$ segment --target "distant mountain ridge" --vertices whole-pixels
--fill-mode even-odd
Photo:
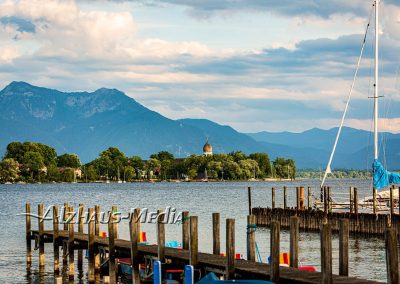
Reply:
[[[240,150],[246,153],[259,152],[266,152],[273,158],[280,156],[295,159],[299,168],[324,168],[336,133],[335,129],[327,130],[314,129],[300,133],[272,133],[264,132],[249,134],[241,133],[229,126],[224,126],[205,119],[187,119],[173,120],[163,116],[145,107],[119,90],[102,88],[92,92],[66,92],[34,86],[24,82],[12,82],[0,92],[0,151],[4,153],[6,145],[13,141],[32,141],[44,143],[55,147],[59,154],[66,152],[78,154],[85,163],[97,157],[98,153],[110,146],[117,146],[129,156],[138,155],[147,158],[151,154],[165,149],[178,157],[184,157],[193,154],[201,154],[203,144],[207,138],[213,146],[215,153],[227,153]],[[338,152],[332,167],[351,168],[365,168],[365,157],[369,151],[367,139],[370,132],[347,128],[343,132],[343,145],[339,145]],[[387,134],[388,150],[393,151],[400,148],[400,136],[396,134]],[[400,169],[398,156],[391,156],[387,164]]]

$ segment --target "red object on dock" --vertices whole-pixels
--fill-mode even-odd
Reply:
[[[310,266],[301,266],[297,268],[299,269],[298,270],[308,271],[315,272],[316,272],[316,269],[314,267]]]

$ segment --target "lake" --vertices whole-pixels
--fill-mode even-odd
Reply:
[[[24,212],[26,201],[31,203],[33,213],[37,213],[37,203],[44,203],[45,207],[54,204],[61,206],[65,201],[77,208],[79,203],[85,204],[85,210],[97,204],[104,210],[110,209],[112,205],[117,205],[120,212],[127,213],[133,208],[140,207],[152,211],[169,206],[175,208],[177,212],[188,210],[190,214],[199,216],[199,252],[212,252],[212,212],[221,212],[221,250],[225,252],[225,218],[236,218],[236,251],[246,256],[246,215],[248,214],[247,187],[252,186],[253,207],[265,207],[271,205],[271,186],[276,188],[276,205],[283,206],[283,185],[288,186],[288,206],[295,206],[295,186],[312,186],[314,196],[319,196],[319,180],[303,180],[291,182],[234,182],[202,183],[162,183],[90,184],[46,184],[24,185],[0,185],[0,244],[0,278],[2,283],[39,283],[38,270],[38,251],[33,251],[32,273],[28,276],[26,272],[25,217],[17,214]],[[379,238],[350,237],[350,275],[375,280],[386,281],[386,274],[384,240]],[[299,257],[301,264],[320,267],[320,250],[319,233],[300,233],[300,246]],[[326,184],[331,186],[333,198],[345,197],[350,186],[357,186],[360,200],[367,195],[371,195],[371,180],[329,180]],[[269,230],[265,228],[257,228],[256,239],[264,263],[269,254]],[[52,272],[52,244],[46,244],[45,249],[46,254],[45,283],[53,283]],[[167,224],[166,229],[166,240],[181,240],[181,224]],[[152,243],[156,242],[156,225],[145,223],[140,226],[147,234],[148,240]],[[333,273],[338,274],[338,235],[333,235]],[[289,232],[281,229],[281,253],[289,250]],[[119,226],[119,238],[128,239],[129,233],[128,223],[125,219]],[[51,220],[45,222],[45,230],[52,228]],[[37,219],[32,218],[32,229],[37,228]],[[101,231],[107,231],[106,225],[102,225]],[[86,284],[86,276],[79,281]]]

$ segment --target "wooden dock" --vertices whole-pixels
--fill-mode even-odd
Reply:
[[[108,224],[108,237],[99,235],[99,223],[100,206],[88,209],[88,221],[84,220],[83,204],[79,205],[78,213],[75,219],[77,223],[72,222],[73,208],[67,207],[62,216],[67,222],[60,231],[58,206],[53,206],[53,230],[44,229],[43,204],[38,204],[38,230],[31,230],[31,211],[30,204],[26,204],[26,214],[27,269],[31,269],[32,259],[32,240],[34,240],[39,252],[39,269],[44,270],[45,243],[51,243],[54,248],[54,271],[55,283],[61,283],[60,272],[60,258],[68,268],[69,278],[73,281],[75,273],[74,269],[75,255],[77,253],[78,269],[82,269],[83,258],[82,254],[83,250],[88,250],[88,275],[89,283],[95,283],[95,279],[99,279],[100,251],[107,251],[109,259],[109,274],[102,279],[106,282],[117,283],[116,258],[130,258],[132,264],[132,283],[141,283],[138,271],[139,265],[147,257],[178,265],[183,269],[184,265],[191,264],[205,276],[206,272],[212,271],[228,279],[255,279],[270,280],[279,283],[380,283],[348,276],[348,226],[345,220],[341,228],[341,240],[340,275],[332,275],[332,252],[330,224],[325,222],[321,227],[321,254],[322,272],[298,271],[298,247],[299,221],[298,217],[291,217],[291,240],[290,244],[291,260],[290,267],[279,267],[280,227],[279,222],[271,222],[271,265],[254,262],[255,240],[254,216],[247,217],[249,222],[247,232],[243,237],[247,242],[247,260],[235,260],[235,219],[226,219],[226,225],[227,239],[226,256],[220,256],[220,220],[218,212],[212,215],[213,225],[213,232],[210,232],[210,239],[213,243],[213,254],[199,252],[198,243],[198,218],[194,216],[189,216],[189,212],[183,212],[182,239],[182,249],[171,248],[165,247],[165,225],[161,216],[157,222],[157,245],[145,245],[139,243],[140,222],[138,218],[140,209],[135,209],[129,224],[130,240],[123,240],[118,238],[118,223],[114,222],[113,213],[117,211],[115,206],[111,209]],[[397,239],[393,229],[387,228],[388,266],[390,283],[398,283]],[[66,253],[61,258],[59,252],[61,246]],[[83,229],[83,225],[87,225],[87,234]]]

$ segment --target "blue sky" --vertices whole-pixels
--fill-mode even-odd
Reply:
[[[373,1],[365,0],[316,0],[302,1],[282,0],[278,1],[260,0],[157,0],[116,1],[30,0],[0,0],[0,78],[3,86],[14,80],[22,80],[38,85],[67,91],[94,90],[102,87],[117,88],[146,106],[170,118],[207,118],[245,132],[268,131],[300,131],[315,127],[330,128],[338,125],[348,92]],[[400,66],[400,2],[392,0],[381,2],[381,94],[385,96],[381,104],[381,129],[400,133],[400,84],[398,77]],[[372,95],[371,66],[373,31],[372,25],[360,74],[346,125],[371,130],[372,101],[367,98]]]

